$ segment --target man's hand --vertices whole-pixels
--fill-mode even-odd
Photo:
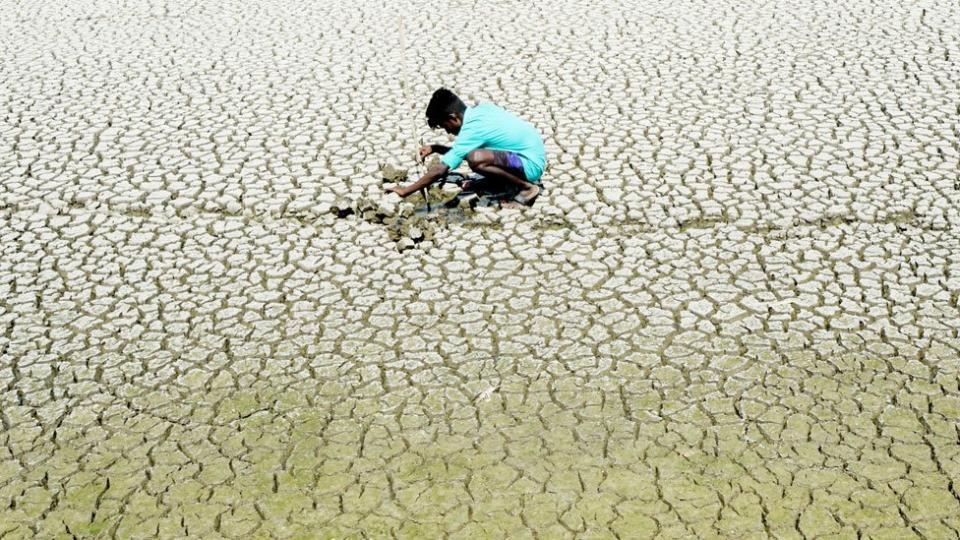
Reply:
[[[441,163],[431,168],[424,175],[414,182],[404,187],[398,186],[387,188],[384,191],[395,193],[401,197],[405,197],[422,189],[426,188],[439,178],[445,175],[449,170],[446,164]]]
[[[395,187],[386,188],[384,193],[394,193],[398,195],[402,198],[405,198],[409,193],[401,186],[393,186]]]
[[[419,160],[422,164],[425,160],[425,158],[434,153],[432,145],[423,145],[419,150]]]

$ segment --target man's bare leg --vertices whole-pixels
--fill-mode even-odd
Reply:
[[[488,150],[474,150],[468,155],[467,160],[470,167],[474,172],[481,174],[488,178],[501,181],[509,185],[514,186],[520,190],[518,196],[531,203],[540,194],[541,190],[540,186],[531,182],[511,171],[495,164],[495,156],[493,152]]]

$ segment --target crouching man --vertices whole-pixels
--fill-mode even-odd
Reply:
[[[460,165],[465,159],[473,171],[485,177],[484,191],[491,191],[512,187],[518,191],[513,201],[530,207],[543,190],[540,182],[546,163],[544,144],[540,134],[533,125],[493,104],[485,103],[468,108],[452,91],[442,87],[433,94],[426,111],[427,122],[431,129],[441,127],[448,133],[456,136],[453,146],[427,145],[418,150],[420,161],[434,153],[443,155],[440,162],[413,184],[387,189],[405,197],[429,185]],[[462,188],[468,192],[473,188],[466,183]]]

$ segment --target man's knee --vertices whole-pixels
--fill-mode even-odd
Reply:
[[[470,168],[475,171],[489,163],[490,159],[490,152],[480,149],[471,151],[466,157],[466,160]]]

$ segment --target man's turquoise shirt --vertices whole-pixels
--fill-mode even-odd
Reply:
[[[516,153],[521,159],[527,181],[538,182],[543,173],[546,163],[545,149],[541,136],[534,126],[501,108],[493,104],[485,103],[472,107],[468,107],[464,113],[463,124],[450,150],[440,160],[451,169],[458,167],[470,152],[477,149],[503,150]]]

